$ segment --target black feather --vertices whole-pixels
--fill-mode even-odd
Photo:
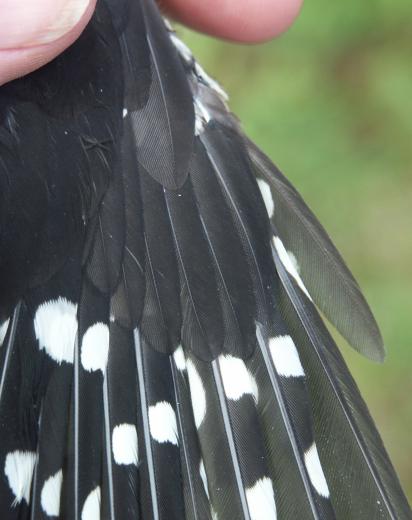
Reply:
[[[310,300],[305,297],[288,274],[274,249],[275,261],[284,289],[282,300],[283,314],[296,339],[306,371],[314,417],[315,433],[324,470],[331,488],[331,497],[333,505],[339,518],[372,518],[405,519],[410,518],[410,509],[393,468],[374,424],[354,382],[334,342]]]
[[[257,340],[269,377],[279,408],[282,419],[293,454],[305,491],[313,519],[334,519],[335,515],[328,498],[317,493],[311,480],[305,460],[305,453],[314,444],[312,426],[312,422],[306,385],[303,377],[283,378],[278,372],[271,359],[268,347],[268,338],[264,336],[263,330],[258,325],[257,334]],[[281,335],[282,328],[277,332]]]
[[[150,58],[150,54],[146,32],[146,27],[143,14],[143,10],[140,2],[125,0],[106,0],[117,35],[118,33],[122,57],[122,69],[124,81],[124,98],[123,107],[124,111],[131,111],[141,109],[147,103],[152,76]]]
[[[181,458],[183,485],[183,492],[185,500],[185,517],[188,520],[211,520],[211,512],[208,493],[202,480],[200,470],[202,462],[199,442],[194,419],[190,397],[190,392],[185,363],[183,350],[180,346],[175,355],[174,359],[170,358],[176,407],[178,432],[181,446],[180,452]],[[180,356],[179,362],[175,359]]]
[[[232,329],[226,333],[231,335],[232,341],[225,343],[230,352],[241,357],[250,355],[255,341],[255,331],[256,307],[252,281],[246,256],[230,210],[228,206],[219,183],[214,174],[213,168],[200,141],[196,137],[195,150],[191,163],[190,176],[200,213],[203,230],[211,251],[217,275],[222,308],[227,308],[226,326]]]
[[[133,331],[124,329],[114,322],[110,324],[110,342],[108,364],[104,384],[104,400],[108,413],[107,424],[105,428],[106,456],[108,463],[108,486],[103,486],[102,493],[103,497],[109,496],[109,507],[104,507],[102,513],[103,518],[107,515],[116,519],[132,520],[140,518],[140,505],[139,450],[137,436],[137,426],[139,409]]]
[[[101,292],[110,293],[116,288],[120,278],[125,246],[125,230],[126,226],[124,208],[125,204],[124,199],[124,192],[122,174],[115,169],[112,181],[100,204],[96,217],[96,225],[92,226],[94,233],[94,237],[89,257],[87,261],[87,271],[90,278],[93,283]]]
[[[383,341],[376,322],[358,285],[324,229],[291,184],[256,146],[248,140],[247,146],[258,176],[266,181],[270,187],[275,209],[272,219],[283,243],[297,258],[303,280],[315,302],[329,320],[342,334],[354,348],[371,359],[377,361],[382,361],[384,357]]]
[[[182,322],[180,302],[180,282],[173,237],[162,186],[151,178],[146,172],[141,170],[140,175],[143,205],[146,254],[146,296],[141,325],[141,331],[147,342],[156,349],[162,352],[173,352],[180,340]]]
[[[156,8],[153,0],[146,0],[142,5],[146,27],[148,44],[150,51],[151,81],[148,101],[143,108],[131,115],[131,119],[138,149],[140,163],[150,175],[165,187],[171,189],[181,188],[187,177],[194,135],[194,109],[190,89],[182,65]]]
[[[272,316],[274,303],[273,272],[274,268],[269,245],[270,231],[263,203],[252,174],[242,142],[232,130],[225,128],[217,122],[212,121],[208,124],[200,135],[200,139],[203,144],[233,215],[237,230],[240,235],[254,285],[255,298],[257,306],[257,318],[264,324],[268,325]]]
[[[145,248],[143,218],[143,211],[139,178],[136,160],[136,147],[133,140],[128,119],[126,118],[124,123],[125,127],[121,142],[121,163],[118,174],[122,174],[124,190],[124,207],[118,208],[118,212],[124,212],[125,229],[117,231],[124,234],[124,246],[121,251],[122,255],[122,262],[119,281],[111,302],[112,312],[117,321],[127,328],[134,328],[140,320],[143,311],[145,288]]]
[[[217,283],[212,254],[209,248],[201,222],[192,186],[189,178],[179,191],[165,190],[166,205],[176,249],[181,276],[182,340],[186,348],[191,350],[202,359],[212,359],[221,353],[223,342],[223,327]]]

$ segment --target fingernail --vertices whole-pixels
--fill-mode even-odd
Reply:
[[[0,49],[7,49],[27,47],[49,43],[58,39],[70,31],[79,22],[90,3],[90,0],[2,0],[0,4]]]

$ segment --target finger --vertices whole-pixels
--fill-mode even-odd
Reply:
[[[0,0],[0,85],[15,78],[23,75],[39,67],[52,59],[75,41],[85,27],[93,12],[96,0]]]
[[[265,41],[277,36],[288,28],[299,13],[303,0],[209,0],[205,1],[193,0],[162,0],[159,4],[168,14],[185,24],[197,30],[216,36],[240,42],[253,43]]]

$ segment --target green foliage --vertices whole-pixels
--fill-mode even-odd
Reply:
[[[388,350],[387,363],[378,367],[343,346],[344,352],[379,428],[408,495],[412,499],[411,431],[412,427],[412,150],[412,41],[410,37],[412,9],[409,0],[351,0],[336,3],[329,0],[307,0],[299,20],[288,33],[276,41],[257,47],[236,46],[196,35],[184,29],[179,31],[209,72],[218,79],[231,96],[231,108],[241,119],[247,132],[272,158],[298,188],[330,233],[364,290],[381,326]]]

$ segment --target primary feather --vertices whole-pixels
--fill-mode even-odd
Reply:
[[[322,227],[290,184],[244,134],[226,106],[227,97],[163,21],[153,0],[99,0],[94,17],[79,40],[56,60],[35,73],[0,88],[0,513],[2,520],[56,518],[63,520],[178,520],[411,519],[411,511],[369,413],[337,349],[316,310],[315,303],[356,349],[375,360],[384,357],[379,330],[358,286]],[[299,262],[301,277],[292,259]]]

